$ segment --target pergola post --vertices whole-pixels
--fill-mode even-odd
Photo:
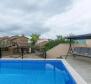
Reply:
[[[24,57],[24,48],[22,46],[21,51],[22,60]]]
[[[44,56],[46,60],[47,54],[45,48],[44,50]]]
[[[70,40],[69,44],[69,48],[67,54],[65,58],[66,59],[69,55],[70,54],[73,52],[72,47],[72,39],[70,37],[69,41]]]
[[[2,58],[2,51],[0,46],[0,58]]]

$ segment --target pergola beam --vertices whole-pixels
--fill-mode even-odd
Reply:
[[[71,45],[73,39],[74,40],[80,40],[87,39],[91,39],[91,34],[83,34],[85,35],[81,35],[71,36],[65,37],[65,39],[69,39],[70,40],[69,45],[68,54],[67,52],[66,58],[67,58],[69,53],[73,52],[72,47],[72,43]]]
[[[69,39],[78,40],[87,39],[91,39],[91,34],[84,34],[82,35],[78,35],[65,37],[65,39]]]

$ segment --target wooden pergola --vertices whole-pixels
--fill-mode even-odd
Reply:
[[[84,34],[82,35],[78,35],[65,37],[65,39],[69,39],[70,40],[69,45],[68,54],[67,52],[66,58],[67,58],[69,53],[73,52],[72,45],[72,40],[80,40],[87,39],[91,39],[91,34]]]
[[[14,45],[10,46],[3,44],[4,45],[0,45],[0,58],[2,58],[2,48],[4,48],[8,47],[14,49],[12,48],[16,48],[19,49],[20,47],[21,51],[21,57],[23,60],[24,53],[24,49],[30,47],[25,43],[26,44],[22,43],[19,43],[21,44],[14,43]]]

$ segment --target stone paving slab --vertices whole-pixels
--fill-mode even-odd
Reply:
[[[41,56],[39,56],[35,54],[25,54],[23,57],[24,58],[28,58],[37,59],[43,59],[43,57]],[[10,55],[6,56],[1,57],[3,58],[22,58],[22,57],[21,55]]]
[[[91,58],[82,57],[76,56],[78,57],[74,58],[71,56],[70,56],[65,60],[76,70],[87,83],[87,84],[91,84]]]

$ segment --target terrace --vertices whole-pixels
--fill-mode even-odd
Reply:
[[[88,83],[86,84],[91,84],[91,58],[89,59],[90,58],[80,57],[73,58],[73,56],[69,56],[66,60],[76,71],[77,72],[78,72],[83,79]]]
[[[80,74],[80,76],[88,83],[86,84],[91,84],[91,58],[87,58],[82,56],[78,56],[74,58],[71,53],[73,52],[69,52],[68,54],[67,50],[68,52],[70,48],[73,48],[73,45],[70,44],[70,46],[67,44],[60,44],[51,49],[46,52],[47,54],[46,59],[62,59],[57,57],[62,56],[60,57],[64,58],[66,57],[64,56],[69,54],[69,57],[68,55],[66,61],[73,67],[76,72]],[[39,54],[35,52],[36,53],[30,53],[32,52],[28,53],[23,53],[23,58],[26,59],[45,59],[43,55],[39,55]],[[1,56],[3,57],[0,59],[21,59],[22,57],[22,53],[17,54],[16,55],[14,54]],[[43,42],[40,41],[40,42],[37,48],[41,48],[41,44],[42,46],[44,45],[47,43],[47,41]],[[80,39],[86,39],[87,37],[86,36],[83,38],[82,34],[79,38]],[[74,37],[75,38],[71,37],[72,38],[67,37],[68,39],[76,39],[77,41],[78,37],[78,35],[76,38]],[[90,35],[88,39],[90,39],[91,38]],[[42,43],[44,44],[42,45],[41,43]],[[40,51],[40,49],[37,50]]]

